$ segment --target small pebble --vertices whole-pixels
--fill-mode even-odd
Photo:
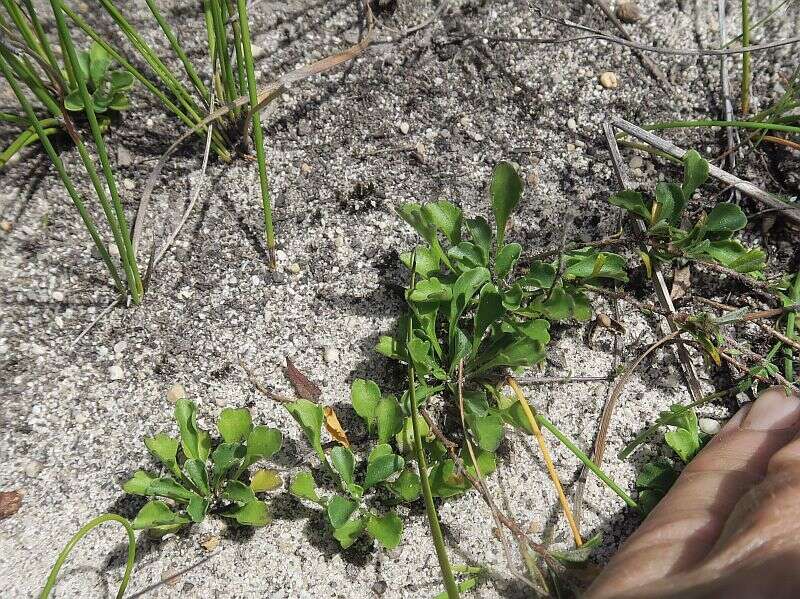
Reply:
[[[306,163],[302,163],[300,167],[300,169],[303,174],[307,174],[311,173],[313,169],[310,165]]]
[[[31,460],[26,464],[24,469],[25,475],[31,478],[37,477],[43,469],[43,465],[39,462],[34,460]]]
[[[631,0],[627,0],[618,4],[615,13],[618,19],[624,23],[631,24],[641,20],[641,13],[636,3]]]
[[[574,132],[577,130],[577,124],[575,119],[570,117],[567,121],[567,128]]]
[[[123,146],[119,145],[117,151],[117,166],[130,166],[133,162],[132,156],[129,150]]]
[[[61,291],[56,290],[52,292],[52,299],[57,302],[63,302],[65,298],[65,294]]]
[[[323,358],[326,364],[332,364],[338,361],[339,357],[339,352],[335,347],[331,346],[326,346],[323,353]]]
[[[253,59],[256,59],[260,58],[265,55],[265,50],[260,46],[255,44],[251,44],[251,50]]]
[[[639,156],[633,156],[630,161],[629,164],[631,169],[641,169],[643,166],[643,159]]]
[[[619,87],[619,81],[617,75],[613,72],[607,71],[600,74],[599,79],[601,86],[606,89],[615,89]]]
[[[381,580],[376,582],[372,584],[371,589],[373,593],[377,596],[383,596],[387,589],[387,583]]]
[[[167,400],[172,403],[176,403],[178,399],[186,398],[187,396],[186,392],[182,384],[177,383],[173,385],[167,392]]]
[[[118,342],[113,346],[114,351],[116,354],[120,354],[124,352],[127,348],[127,342],[123,340]]]
[[[410,125],[406,122],[400,122],[398,126],[398,128],[403,135],[408,134],[410,129]]]
[[[10,221],[4,220],[0,222],[0,229],[7,233],[10,233],[13,227],[12,223]]]
[[[75,422],[78,424],[84,424],[88,421],[88,417],[84,414],[83,413],[79,413],[75,415]]]
[[[122,368],[118,365],[112,365],[108,370],[109,379],[113,381],[124,380],[124,372]]]
[[[711,435],[715,435],[720,431],[721,427],[720,422],[714,419],[710,418],[698,418],[698,425],[701,431],[706,434]]]
[[[299,264],[296,262],[288,266],[287,270],[291,273],[294,274],[298,274],[301,272],[301,268]]]
[[[132,179],[126,178],[127,179],[123,179],[123,185],[125,189],[130,191],[131,190],[135,189],[136,185],[134,181]]]

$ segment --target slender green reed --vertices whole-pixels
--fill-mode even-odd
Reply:
[[[92,530],[103,523],[112,521],[117,522],[125,528],[128,538],[128,553],[125,571],[115,599],[122,599],[129,582],[135,560],[136,542],[133,528],[128,520],[116,514],[105,514],[95,518],[83,526],[72,538],[67,544],[59,555],[49,575],[44,588],[39,595],[39,599],[47,599],[56,584],[58,573],[76,544]]]
[[[266,160],[260,114],[257,109],[258,102],[248,19],[246,0],[237,0],[238,6],[239,23],[241,30],[241,40],[245,63],[249,98],[255,149],[257,158],[264,220],[266,242],[272,265],[275,265],[275,242],[270,197],[269,183],[266,171]]]
[[[792,347],[787,345],[784,350],[784,376],[790,382],[795,382],[794,355]],[[797,339],[796,332],[796,318],[797,314],[794,310],[787,314],[786,327],[786,336],[791,339]],[[791,303],[796,304],[800,302],[800,272],[797,272],[794,283],[790,289],[789,296]]]
[[[127,221],[118,191],[105,144],[95,112],[94,105],[81,69],[78,65],[78,57],[62,11],[63,0],[50,0],[55,18],[61,44],[67,52],[65,60],[70,63],[84,104],[84,111],[88,120],[105,179],[113,204],[114,218],[109,220],[126,274],[128,290],[134,303],[140,304],[144,291],[129,230]],[[105,197],[105,191],[101,185],[94,184],[99,197]]]

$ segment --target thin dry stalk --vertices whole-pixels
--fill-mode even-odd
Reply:
[[[514,392],[520,404],[537,441],[549,474],[556,490],[561,506],[571,530],[576,546],[579,547],[583,545],[583,541],[577,525],[562,486],[557,472],[552,461],[546,442],[543,436],[530,406],[521,389],[513,377],[509,376],[507,382]]]

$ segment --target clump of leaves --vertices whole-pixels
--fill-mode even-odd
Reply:
[[[704,213],[688,228],[682,228],[686,206],[698,187],[705,183],[708,177],[708,163],[693,149],[684,156],[684,180],[682,185],[672,182],[661,182],[657,184],[653,198],[647,198],[638,191],[626,190],[612,196],[609,200],[612,204],[622,207],[645,224],[647,237],[652,249],[648,255],[642,255],[649,270],[653,267],[649,260],[667,262],[679,257],[715,262],[739,272],[761,277],[765,266],[765,253],[759,249],[749,249],[733,238],[733,234],[746,226],[747,218],[739,206],[732,203],[717,203],[708,214]]]
[[[659,424],[670,427],[664,437],[666,443],[683,464],[688,464],[708,441],[709,436],[701,432],[699,428],[697,415],[694,409],[675,404],[671,406],[670,410],[661,412],[658,420]],[[640,511],[644,514],[649,513],[668,491],[677,478],[679,473],[675,461],[663,460],[646,463],[636,480],[636,487],[639,492],[638,500]]]
[[[323,407],[305,398],[284,405],[298,423],[325,469],[335,479],[335,492],[331,493],[317,484],[311,471],[307,471],[294,476],[289,490],[295,496],[318,505],[324,510],[333,536],[343,548],[348,548],[364,533],[388,549],[396,547],[402,538],[403,522],[392,506],[417,502],[421,493],[420,477],[413,465],[413,433],[407,398],[382,393],[375,381],[356,379],[351,386],[351,403],[374,442],[365,460],[357,459],[345,437],[333,435],[338,442],[327,454],[321,444],[322,426],[328,422]],[[420,417],[418,421],[432,466],[430,477],[433,494],[440,497],[455,495],[469,488],[469,482],[455,474],[455,463],[447,458],[446,448],[431,435],[426,421]],[[495,467],[494,457],[489,452],[481,452],[477,457],[482,473],[491,473]],[[468,470],[475,472],[474,464],[464,455]],[[429,396],[432,389],[424,389]]]
[[[140,470],[122,486],[126,492],[151,498],[140,510],[132,523],[133,529],[146,529],[157,536],[167,534],[193,522],[201,522],[208,513],[215,513],[235,521],[241,525],[258,527],[267,525],[271,521],[268,505],[256,495],[281,486],[280,476],[273,470],[258,470],[247,480],[248,469],[256,463],[275,454],[282,446],[282,436],[279,430],[260,425],[254,427],[249,410],[228,408],[222,410],[218,422],[221,441],[214,445],[209,433],[198,426],[196,403],[186,399],[178,399],[175,408],[175,417],[180,433],[180,439],[162,433],[144,440],[147,449],[166,469],[165,474],[155,474]]]
[[[465,219],[460,208],[445,200],[424,205],[404,204],[397,212],[423,237],[424,243],[400,258],[414,273],[414,284],[405,292],[410,311],[399,322],[396,335],[381,337],[376,350],[389,358],[413,365],[421,386],[418,396],[422,402],[439,390],[455,397],[456,373],[461,362],[467,384],[464,395],[465,418],[476,445],[486,452],[494,452],[502,439],[504,423],[519,424],[525,418],[517,418],[509,411],[517,411],[516,401],[503,398],[493,385],[502,369],[529,367],[543,360],[550,337],[550,322],[567,320],[588,321],[591,316],[591,305],[581,285],[608,280],[627,281],[624,257],[588,248],[567,253],[563,258],[563,269],[559,272],[559,262],[533,261],[524,273],[515,268],[523,250],[519,243],[506,241],[506,227],[521,198],[523,187],[521,178],[510,163],[500,162],[494,170],[490,187],[493,224],[480,216]],[[406,342],[407,320],[411,319],[412,337]]]
[[[111,55],[98,43],[94,42],[88,51],[83,51],[78,54],[78,65],[87,84],[95,113],[104,113],[109,110],[116,111],[122,111],[130,107],[130,100],[127,92],[133,87],[134,81],[133,75],[126,70],[114,68],[114,61]],[[76,84],[69,92],[64,101],[65,108],[70,111],[84,112],[84,101]]]

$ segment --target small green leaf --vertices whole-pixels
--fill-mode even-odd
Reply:
[[[242,506],[238,506],[222,514],[223,516],[235,519],[239,524],[247,526],[262,527],[268,525],[272,519],[267,504],[259,500],[254,500]]]
[[[489,256],[491,251],[491,230],[486,220],[482,217],[478,217],[474,219],[467,219],[465,223],[471,237],[473,243],[481,253],[482,257],[480,264],[484,266],[488,265]]]
[[[82,75],[84,79],[89,79],[90,75],[90,53],[87,51],[80,51],[77,55],[78,66]]]
[[[451,245],[456,245],[461,241],[462,212],[457,206],[447,201],[438,201],[423,205],[421,211],[427,221],[443,232]]]
[[[415,264],[415,272],[423,278],[427,278],[439,272],[440,270],[440,257],[439,253],[425,246],[419,246],[414,249],[414,252],[406,252],[399,255],[401,260],[410,270]]]
[[[282,434],[278,429],[260,425],[253,428],[247,437],[246,456],[245,460],[248,467],[260,459],[267,459],[279,451],[282,445]]]
[[[159,477],[141,470],[134,472],[134,476],[122,485],[122,488],[126,493],[143,496],[147,496],[147,491],[151,483]]]
[[[110,73],[109,79],[112,89],[116,92],[121,92],[129,90],[134,84],[134,77],[130,72],[123,70],[117,70]]]
[[[684,168],[684,181],[682,187],[683,194],[687,201],[691,198],[695,190],[705,182],[709,175],[709,169],[708,162],[701,157],[695,150],[690,150],[683,156]]]
[[[665,439],[667,443],[678,455],[684,463],[688,463],[696,454],[700,448],[699,440],[698,436],[685,429],[681,428],[665,433]]]
[[[450,345],[454,346],[456,331],[459,319],[474,296],[486,282],[490,281],[490,272],[485,268],[481,267],[469,270],[460,275],[454,284],[452,290],[453,298],[450,305],[449,326],[449,335]]]
[[[403,529],[402,521],[394,512],[390,512],[381,517],[370,515],[367,520],[366,528],[369,535],[375,539],[388,550],[396,548],[401,540]]]
[[[498,252],[495,261],[495,274],[498,279],[505,279],[512,271],[521,253],[522,249],[521,245],[517,243],[511,243],[502,247]]]
[[[244,505],[253,501],[256,500],[254,490],[240,481],[232,480],[227,482],[222,494],[223,498],[236,503]]]
[[[188,502],[195,494],[187,489],[171,478],[167,477],[162,477],[152,481],[145,494],[149,496],[158,496],[167,498],[182,502]]]
[[[69,111],[81,111],[84,109],[84,105],[82,96],[79,90],[73,90],[66,96],[64,100],[64,104],[65,108]]]
[[[111,62],[111,57],[101,45],[95,41],[90,48],[89,55],[89,68],[91,81],[94,86],[98,87],[103,79]]]
[[[574,303],[571,297],[566,293],[562,287],[554,287],[549,297],[541,304],[541,309],[546,317],[552,320],[565,320],[570,318],[574,307]]]
[[[402,361],[406,360],[405,349],[404,344],[392,337],[388,336],[380,336],[378,343],[376,344],[375,351],[391,359]]]
[[[375,416],[379,443],[386,443],[396,434],[402,430],[404,419],[400,405],[394,396],[385,396],[379,401],[375,410]]]
[[[744,228],[747,223],[747,219],[744,213],[738,205],[731,203],[727,203],[723,202],[716,205],[706,219],[704,223],[704,227],[705,231],[714,231],[733,232]]]
[[[507,162],[499,162],[493,172],[490,189],[491,202],[496,224],[496,231],[497,247],[501,249],[504,244],[506,225],[511,214],[516,208],[522,195],[523,185],[521,179],[512,165]]]
[[[193,522],[197,523],[202,522],[209,508],[209,500],[193,493],[186,510]]]
[[[640,473],[637,477],[635,483],[637,489],[649,489],[660,490],[664,493],[669,490],[677,478],[678,474],[670,464],[663,462],[648,462],[642,469]]]
[[[218,429],[222,437],[226,443],[238,443],[246,439],[253,427],[251,414],[248,409],[244,408],[239,409],[229,408],[224,408],[221,413],[218,422]]]
[[[538,289],[551,289],[555,280],[556,270],[553,265],[539,261],[534,261],[531,265],[527,274],[519,279],[519,283],[526,287],[532,287]]]
[[[330,452],[331,463],[333,467],[339,475],[343,483],[347,486],[352,485],[354,481],[353,476],[355,465],[355,460],[351,450],[343,446],[337,445]]]
[[[490,407],[484,390],[479,388],[480,389],[464,390],[463,394],[464,410],[465,414],[477,417],[484,417],[489,413]]]
[[[409,300],[416,302],[429,302],[433,301],[440,302],[445,302],[451,300],[451,291],[449,286],[443,285],[436,276],[431,278],[418,281],[415,287],[409,294]]]
[[[206,496],[210,494],[208,475],[204,461],[194,459],[190,459],[185,462],[183,466],[185,472],[190,481],[193,483],[201,495]]]
[[[318,504],[322,502],[316,491],[316,485],[313,476],[310,472],[301,472],[295,476],[291,482],[289,489],[290,493],[300,498],[307,499]]]
[[[340,527],[334,530],[333,535],[343,549],[349,548],[357,539],[362,533],[365,526],[364,518],[353,519],[348,521]]]
[[[463,477],[457,474],[455,465],[452,459],[448,459],[439,462],[433,466],[429,475],[431,490],[434,496],[443,497],[450,497],[464,492],[470,486],[468,481]]]
[[[471,242],[465,241],[449,248],[447,255],[451,261],[455,262],[461,271],[488,265],[488,258],[478,246]]]
[[[375,413],[378,403],[381,398],[381,392],[378,386],[374,381],[361,379],[357,379],[352,383],[351,390],[351,399],[354,410],[365,422],[369,430],[373,430],[375,425]],[[394,342],[393,338],[384,338],[382,339],[390,339]]]
[[[212,454],[212,463],[213,461],[211,481],[212,486],[216,488],[219,482],[230,469],[240,464],[244,448],[238,444],[223,443],[216,447]]]
[[[680,218],[685,206],[686,201],[682,189],[673,183],[665,182],[659,182],[656,187],[655,192],[655,197],[659,207],[657,217],[657,221],[665,221],[671,224],[676,225],[680,222]]]
[[[383,455],[373,460],[368,462],[365,478],[364,487],[366,489],[386,480],[396,472],[401,471],[405,463],[403,457],[393,454],[388,455]]]
[[[574,253],[565,257],[566,268],[564,272],[564,277],[585,278],[608,278],[627,282],[626,260],[618,254],[606,252],[586,252],[584,253]]]
[[[329,501],[326,510],[329,521],[334,529],[339,528],[345,524],[356,509],[358,505],[356,502],[349,500],[344,497],[339,495],[334,495]]]
[[[609,198],[609,202],[613,205],[620,207],[642,218],[649,224],[651,217],[650,211],[646,206],[642,194],[638,192],[630,190],[625,190],[613,195]]]
[[[499,446],[504,434],[502,418],[496,414],[489,414],[483,417],[467,416],[467,422],[480,448],[493,453]]]
[[[324,417],[322,408],[318,405],[305,399],[299,399],[291,403],[286,404],[286,408],[299,424],[311,446],[316,452],[323,464],[326,459],[321,443],[321,429]]]
[[[281,476],[275,469],[258,469],[253,475],[251,479],[250,486],[254,493],[271,492],[281,487],[283,483]]]
[[[197,408],[195,402],[181,397],[176,403],[175,410],[175,418],[179,426],[181,437],[181,442],[184,453],[188,459],[198,459],[202,461],[206,460],[210,452],[211,442],[208,433],[197,427]]]
[[[180,477],[181,475],[177,462],[178,441],[175,439],[165,434],[158,434],[153,437],[144,439],[144,444],[152,455],[163,463],[174,476]]]
[[[154,528],[165,526],[181,525],[189,522],[189,519],[174,512],[162,500],[152,500],[145,504],[139,511],[131,526],[136,530]]]
[[[371,451],[368,457],[368,464],[371,463],[380,457],[388,455],[392,455],[393,451],[391,446],[387,443],[383,443],[375,446]]]
[[[395,481],[386,484],[386,486],[404,502],[409,503],[414,501],[421,495],[421,483],[419,475],[415,472],[409,469],[405,469]]]

